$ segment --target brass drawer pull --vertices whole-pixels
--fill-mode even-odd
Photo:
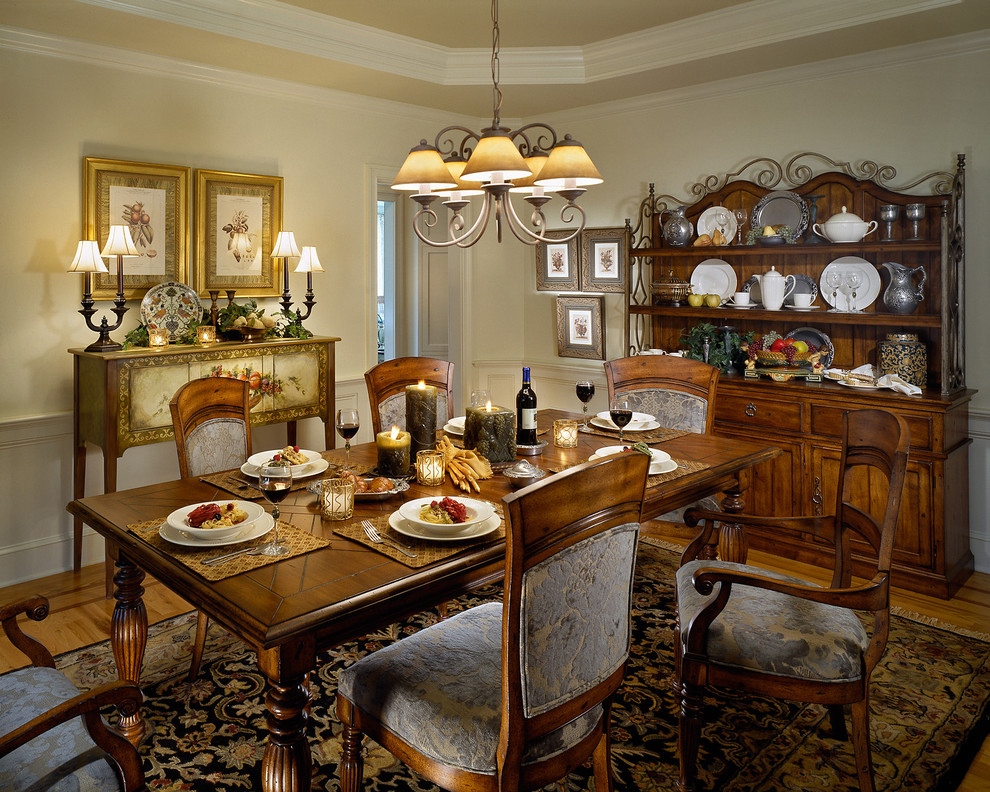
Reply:
[[[753,403],[749,403],[745,409],[745,414],[750,417],[754,417],[757,413],[757,409]]]

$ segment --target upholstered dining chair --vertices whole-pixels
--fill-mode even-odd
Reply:
[[[422,381],[437,388],[437,427],[441,428],[453,415],[452,394],[454,364],[444,360],[422,357],[404,357],[382,362],[368,370],[365,375],[372,415],[373,429],[376,434],[395,425],[405,430],[405,387]]]
[[[695,790],[703,691],[710,686],[827,705],[833,731],[842,740],[846,735],[843,705],[850,705],[855,767],[861,792],[875,790],[869,731],[869,678],[884,652],[888,635],[890,570],[909,447],[909,430],[904,418],[882,410],[861,410],[844,413],[833,515],[774,519],[734,514],[733,521],[770,530],[785,529],[833,544],[835,552],[831,581],[826,587],[749,565],[714,561],[719,513],[689,510],[686,516],[689,525],[702,524],[700,535],[685,549],[676,579],[679,638],[675,661],[675,684],[680,696],[679,737],[680,767],[678,790]],[[852,579],[854,550],[859,564],[869,565],[868,578]],[[859,615],[869,615],[866,628]]]
[[[180,474],[182,478],[201,476],[241,466],[251,453],[250,401],[249,386],[246,381],[223,377],[208,377],[191,380],[177,390],[170,403]],[[197,616],[197,627],[188,679],[197,677],[208,629],[208,618],[201,610]]]
[[[630,649],[630,612],[632,579],[649,458],[633,451],[575,467],[504,498],[508,526],[503,600],[473,607],[362,658],[338,674],[337,712],[342,724],[341,792],[357,792],[362,782],[361,733],[365,733],[429,781],[453,792],[537,789],[564,776],[592,756],[596,791],[612,790],[609,725],[611,700],[622,681]]]
[[[87,792],[130,791],[146,789],[141,760],[135,748],[121,735],[107,725],[100,714],[101,708],[118,707],[127,712],[134,712],[143,700],[140,688],[133,682],[117,681],[82,692],[56,667],[52,655],[44,645],[22,631],[17,619],[22,613],[35,622],[47,618],[49,601],[40,595],[17,602],[0,606],[0,622],[9,640],[31,661],[31,665],[0,676],[0,789],[10,792],[27,792],[31,790],[50,790]]]

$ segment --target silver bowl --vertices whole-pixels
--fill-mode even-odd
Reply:
[[[513,489],[518,489],[534,483],[547,475],[547,471],[533,465],[526,461],[525,459],[506,468],[501,474],[510,482]]]

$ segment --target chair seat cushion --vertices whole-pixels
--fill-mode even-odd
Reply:
[[[712,496],[708,496],[696,502],[663,514],[655,518],[659,521],[684,524],[684,515],[687,510],[691,508],[698,508],[713,511],[721,511],[720,505],[717,499]]]
[[[104,792],[121,789],[118,777],[107,755],[91,740],[81,718],[76,718],[46,732],[0,759],[0,788],[6,792],[23,792],[41,790],[56,792]],[[7,734],[57,705],[74,697],[80,692],[65,676],[55,669],[40,667],[29,667],[0,676],[0,734]]]
[[[339,673],[338,692],[416,750],[438,762],[464,770],[493,775],[500,728],[502,603],[488,603],[461,613],[370,654]],[[523,765],[551,757],[575,744],[592,731],[603,715],[600,706],[554,732],[527,745]]]
[[[855,610],[817,603],[751,586],[734,584],[726,606],[710,625],[707,638],[707,654],[711,662],[724,666],[766,672],[774,675],[820,681],[850,681],[862,678],[863,655],[870,640]],[[710,598],[697,592],[691,577],[697,569],[707,567],[751,572],[767,577],[805,585],[814,585],[800,579],[745,565],[716,561],[691,561],[676,572],[678,613],[682,641],[693,617]]]

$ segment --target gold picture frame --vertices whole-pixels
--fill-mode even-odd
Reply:
[[[106,243],[111,225],[127,225],[139,252],[138,256],[124,258],[123,290],[125,299],[140,299],[151,287],[164,282],[188,282],[188,261],[189,167],[85,157],[83,179],[84,232],[86,239],[97,241],[102,249]],[[96,299],[111,299],[117,295],[116,267],[108,265],[109,273],[96,273],[91,294]]]
[[[605,360],[604,296],[556,296],[556,321],[558,356],[600,360]]]
[[[274,261],[271,256],[276,236],[281,229],[283,198],[283,177],[246,174],[197,169],[195,173],[195,236],[196,240],[195,287],[202,297],[212,290],[234,290],[243,297],[267,297],[280,295],[281,264]]]

